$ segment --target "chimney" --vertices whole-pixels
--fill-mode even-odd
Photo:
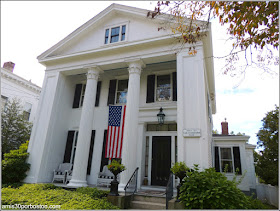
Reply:
[[[228,135],[228,122],[226,122],[226,117],[224,122],[221,122],[222,130],[222,135]]]
[[[12,72],[13,72],[15,65],[15,63],[11,62],[6,62],[3,64],[3,68],[4,68],[11,71]]]

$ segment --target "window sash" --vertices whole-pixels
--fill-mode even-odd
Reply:
[[[74,141],[73,142],[71,155],[70,162],[72,165],[74,162],[75,156],[77,143],[78,135],[78,131],[75,131],[74,136]]]
[[[233,170],[235,169],[234,165],[233,148],[231,147],[219,147],[219,156],[220,160],[219,158],[220,166],[220,172],[224,172],[225,168],[225,165],[228,164],[228,168],[226,173],[232,173],[236,172]],[[223,152],[221,151],[226,149],[230,149],[230,153],[229,155],[228,153],[229,157],[224,157],[225,153],[221,153]]]
[[[83,103],[85,94],[86,84],[82,84],[82,87],[80,99],[79,108],[83,106]]]
[[[154,78],[156,78],[155,85],[155,100],[156,102],[167,101],[172,101],[173,96],[171,95],[173,95],[172,80],[172,74],[170,73],[171,74],[163,75],[158,75]],[[158,86],[160,85],[159,82],[159,77],[163,77],[164,76],[169,76],[169,84],[164,86],[165,85]],[[170,97],[159,98],[161,93],[163,92],[168,92],[169,96]]]
[[[126,39],[126,33],[127,25],[118,25],[120,26],[116,26],[105,29],[105,35],[104,44],[113,43],[123,41],[127,40]]]
[[[111,29],[110,43],[118,42],[119,41],[120,31],[120,26],[112,28]]]
[[[118,104],[126,104],[127,100],[128,84],[128,79],[124,80],[117,80],[117,86],[115,99],[116,99],[115,103]]]

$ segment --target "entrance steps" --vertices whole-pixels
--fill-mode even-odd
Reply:
[[[135,194],[132,201],[131,202],[131,208],[129,209],[135,209],[152,210],[162,210],[166,209],[166,198],[162,196],[155,196],[141,195]]]

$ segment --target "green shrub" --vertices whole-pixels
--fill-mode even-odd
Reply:
[[[183,179],[186,174],[186,172],[190,170],[186,165],[185,162],[176,162],[172,167],[171,169],[170,169],[173,174],[181,179]]]
[[[88,194],[84,194],[80,192],[75,191],[71,191],[56,187],[51,184],[25,184],[18,188],[2,188],[2,204],[5,205],[15,204],[28,205],[60,205],[59,209],[64,210],[71,210],[94,209],[117,209],[119,208],[113,205],[105,199],[95,199],[91,198]]]
[[[97,188],[83,187],[79,188],[77,188],[76,191],[77,192],[89,195],[92,198],[98,198],[100,199],[107,196],[109,192],[109,191],[98,190]]]
[[[28,144],[28,140],[26,143],[22,144],[18,150],[12,150],[8,153],[4,154],[4,159],[2,162],[2,183],[4,184],[19,183],[27,176],[26,172],[30,169],[30,164],[26,163],[29,153],[27,153]]]
[[[183,181],[183,184],[180,190],[180,199],[187,209],[245,209],[250,207],[250,203],[249,199],[241,190],[237,188],[236,182],[232,181],[229,181],[225,175],[219,172],[216,172],[214,168],[206,169],[203,171],[197,171],[199,170],[196,165],[193,171],[188,171]]]

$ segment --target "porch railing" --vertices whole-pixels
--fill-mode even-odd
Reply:
[[[131,177],[126,185],[124,189],[125,190],[125,194],[126,196],[129,195],[135,195],[133,194],[137,191],[137,187],[138,171],[139,167],[137,167],[133,173]]]
[[[166,188],[166,209],[168,209],[168,205],[169,199],[170,201],[173,197],[173,174],[171,171],[169,178]]]

